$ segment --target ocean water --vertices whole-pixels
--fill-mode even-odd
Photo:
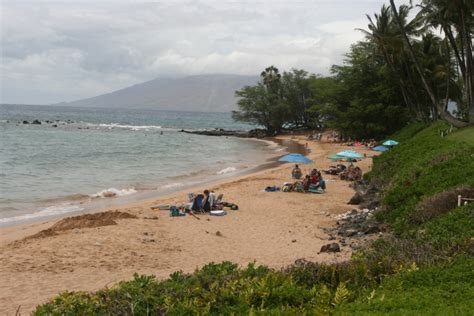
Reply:
[[[100,206],[111,204],[121,196],[134,197],[145,193],[149,196],[171,191],[238,173],[266,162],[271,157],[281,153],[282,148],[274,143],[228,137],[211,137],[181,133],[181,129],[223,128],[228,129],[250,129],[254,127],[234,122],[229,113],[210,113],[132,110],[97,109],[39,106],[0,105],[0,226],[35,219],[80,211],[95,201],[100,201]],[[30,122],[37,119],[43,124],[23,124],[23,120]]]

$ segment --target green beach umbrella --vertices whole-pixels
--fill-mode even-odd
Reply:
[[[397,141],[393,140],[388,140],[384,142],[383,145],[388,146],[394,146],[400,144]]]
[[[346,158],[341,157],[336,154],[334,154],[328,157],[327,158],[333,161],[343,161],[348,159]]]
[[[364,155],[361,154],[355,151],[351,150],[345,150],[347,151],[341,151],[335,155],[343,158],[354,159],[359,159],[364,158]]]

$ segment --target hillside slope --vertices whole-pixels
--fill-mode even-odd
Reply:
[[[57,104],[65,106],[117,108],[129,108],[192,111],[215,112],[227,112],[237,109],[236,102],[235,91],[240,89],[246,85],[254,85],[259,78],[255,76],[227,75],[223,74],[221,75],[200,75],[174,79],[170,78],[159,78],[109,93],[85,99]]]

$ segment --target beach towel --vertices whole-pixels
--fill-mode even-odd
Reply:
[[[313,193],[319,194],[323,194],[325,191],[322,189],[318,187],[319,188],[311,188],[311,186],[308,190],[308,192]]]

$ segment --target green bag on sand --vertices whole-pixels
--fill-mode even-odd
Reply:
[[[172,217],[181,216],[185,216],[185,214],[180,213],[179,209],[173,206],[170,209],[170,216]]]
[[[226,202],[224,202],[222,203],[224,207],[228,207],[232,210],[237,210],[239,209],[238,205],[232,203]]]

